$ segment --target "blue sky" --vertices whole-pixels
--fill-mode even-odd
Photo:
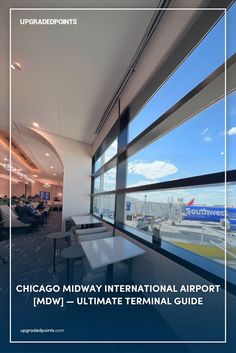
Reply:
[[[225,156],[224,145],[225,130],[224,119],[224,100],[221,100],[198,114],[193,118],[137,153],[129,159],[128,167],[129,171],[127,182],[127,186],[141,185],[150,183],[175,179],[216,172],[224,170],[224,160]],[[222,18],[212,30],[172,76],[150,100],[130,124],[129,137],[130,141],[159,117],[168,109],[224,62],[224,18]],[[233,153],[236,149],[236,92],[228,95],[227,104],[227,163],[228,169],[235,169],[236,163]],[[234,4],[228,12],[227,19],[227,58],[236,52],[236,43],[233,35],[236,31],[235,19],[236,15],[236,4]],[[215,202],[222,202],[224,198],[215,196]],[[211,197],[210,203],[215,204]]]
[[[161,88],[156,93],[137,115],[130,125],[129,142],[159,117],[168,109],[185,95],[192,89],[209,75],[223,63],[224,63],[225,51],[224,35],[225,29],[225,18],[223,17],[200,43]],[[236,33],[236,26],[235,22],[236,14],[236,4],[234,4],[227,13],[227,57],[229,58],[236,50],[236,43],[232,33]]]

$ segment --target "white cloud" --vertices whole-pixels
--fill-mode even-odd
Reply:
[[[206,134],[209,130],[209,128],[205,128],[201,133],[201,135],[202,135]]]
[[[236,135],[236,127],[232,127],[229,131],[228,129],[228,135]]]
[[[158,160],[151,162],[147,162],[137,161],[129,163],[128,167],[129,173],[140,175],[145,178],[152,181],[152,182],[158,179],[177,172],[178,171],[177,167],[173,164],[169,163],[165,161],[159,161]]]
[[[208,136],[206,136],[205,138],[204,136],[204,141],[207,142],[211,142],[212,141],[212,137]]]
[[[221,153],[220,151],[220,155],[224,155],[224,154],[223,150]]]
[[[106,162],[112,158],[117,152],[117,138],[107,149],[104,153],[105,155],[105,162]]]

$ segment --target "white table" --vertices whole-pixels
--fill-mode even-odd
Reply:
[[[86,216],[72,216],[71,219],[72,219],[76,226],[80,226],[82,228],[89,225],[97,225],[103,223],[92,215],[88,215]]]
[[[114,237],[94,240],[82,242],[81,245],[87,258],[90,265],[93,270],[107,265],[107,283],[113,283],[113,264],[125,260],[129,260],[129,273],[131,276],[132,266],[132,259],[137,256],[144,254],[145,252],[143,249],[135,245],[131,242],[124,238],[120,236],[116,236]]]

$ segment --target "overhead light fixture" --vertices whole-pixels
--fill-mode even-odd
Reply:
[[[49,167],[52,169],[55,167],[51,166]]]
[[[15,63],[11,64],[11,68],[14,70],[16,70],[21,71],[22,69],[21,64],[18,62],[13,62]]]
[[[33,177],[37,178],[39,176],[35,174],[31,176],[33,176]]]
[[[13,173],[17,175],[26,182],[35,183],[35,181],[27,176],[27,175],[22,173],[20,169],[17,168],[12,165],[5,163],[0,163],[1,168],[2,167],[9,172],[11,171]]]
[[[4,158],[4,161],[8,161],[8,159],[6,158]]]
[[[54,176],[56,176],[56,173],[53,173]]]
[[[43,183],[43,187],[48,188],[52,187],[51,186],[49,183],[45,183],[44,185]]]
[[[35,122],[33,122],[33,126],[37,128],[39,128],[39,124]]]
[[[45,156],[49,157],[50,156],[49,153],[45,153]]]

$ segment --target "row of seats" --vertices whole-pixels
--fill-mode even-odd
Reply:
[[[14,212],[14,210],[7,205],[1,205],[0,208],[0,212],[1,220],[4,221],[5,221],[3,227],[5,228],[9,228],[9,220],[11,216],[11,227],[14,228],[27,228],[31,226],[31,224],[26,224],[22,222],[18,219],[18,215]]]

